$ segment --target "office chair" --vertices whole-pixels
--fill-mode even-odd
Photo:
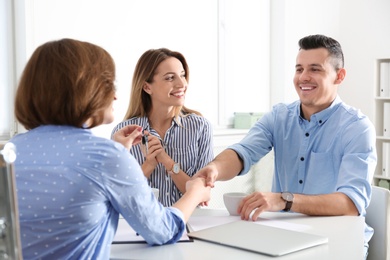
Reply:
[[[371,201],[366,213],[366,223],[370,226],[374,228],[374,234],[369,243],[369,249],[368,260],[390,260],[390,220],[389,222],[390,214],[390,191],[384,188],[376,186],[372,186],[372,196]]]
[[[6,145],[0,145],[0,259],[13,259],[18,260],[23,259],[21,250],[18,209],[16,191],[16,185],[13,167],[13,163],[16,158],[15,146],[11,143],[7,143]]]

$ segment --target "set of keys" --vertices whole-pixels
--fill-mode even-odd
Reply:
[[[144,129],[142,132],[142,141],[141,139],[142,145],[142,151],[145,157],[147,156],[148,152],[148,136],[144,133]]]

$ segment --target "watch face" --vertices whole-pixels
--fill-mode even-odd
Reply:
[[[292,193],[288,192],[283,192],[282,194],[282,198],[287,201],[293,201],[293,199],[294,197]]]
[[[173,167],[172,171],[176,174],[178,174],[180,170],[180,165],[177,163],[173,165]]]

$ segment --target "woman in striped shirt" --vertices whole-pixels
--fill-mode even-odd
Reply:
[[[183,54],[164,48],[147,50],[139,59],[134,72],[129,106],[124,121],[118,124],[113,130],[112,135],[127,125],[140,125],[144,130],[144,143],[131,148],[130,152],[139,162],[145,175],[149,182],[150,186],[159,189],[159,200],[165,206],[172,206],[185,192],[185,183],[199,170],[213,160],[212,129],[210,122],[199,113],[184,106],[185,96],[188,85],[189,75],[189,69]]]

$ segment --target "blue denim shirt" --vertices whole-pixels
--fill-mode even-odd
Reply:
[[[20,229],[23,257],[27,259],[109,259],[111,243],[117,228],[120,213],[136,232],[143,236],[148,243],[157,245],[176,242],[185,230],[185,225],[182,214],[177,208],[165,208],[156,200],[138,163],[121,144],[93,135],[90,130],[66,126],[48,126],[39,127],[14,137],[11,141],[17,148],[17,157],[15,163],[15,171],[19,209]]]
[[[274,148],[275,160],[275,170],[272,188],[273,192],[289,191],[293,193],[308,194],[327,194],[335,192],[341,192],[347,195],[354,203],[361,216],[365,216],[367,207],[371,197],[371,185],[377,161],[376,148],[376,137],[375,128],[368,118],[359,111],[345,104],[338,96],[327,109],[312,115],[309,122],[301,116],[299,100],[289,105],[279,104],[273,107],[272,111],[264,115],[250,130],[246,137],[239,143],[229,147],[237,152],[239,156],[243,159],[244,167],[240,174],[246,174],[251,166]],[[372,236],[373,232],[372,228],[367,226],[365,234],[365,241],[368,242]]]

